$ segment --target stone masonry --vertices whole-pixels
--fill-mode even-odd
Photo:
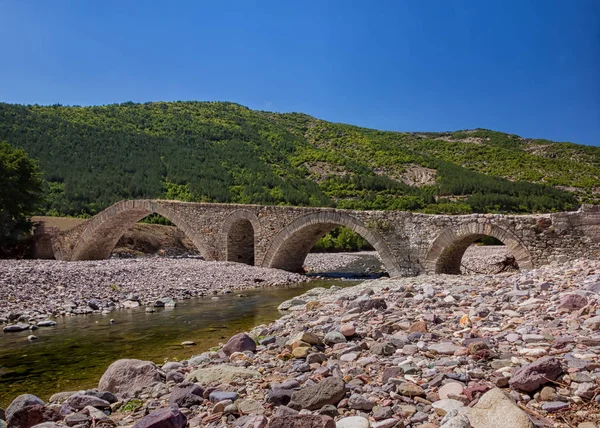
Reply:
[[[529,269],[555,261],[566,261],[578,258],[600,259],[600,206],[584,205],[578,212],[527,215],[474,214],[470,215],[430,215],[397,211],[358,211],[321,208],[199,203],[159,200],[125,200],[117,203],[73,229],[55,235],[52,242],[55,258],[61,260],[93,260],[107,258],[123,233],[138,221],[152,213],[160,214],[177,226],[188,236],[207,260],[225,260],[300,272],[306,256],[318,239],[337,226],[345,226],[363,236],[377,251],[391,276],[431,273],[460,273],[460,261],[465,250],[476,240],[486,235],[495,237],[504,243],[516,259],[521,269]]]

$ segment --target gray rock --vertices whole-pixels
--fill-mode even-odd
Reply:
[[[555,412],[569,407],[569,404],[564,402],[558,401],[555,401],[551,402],[546,402],[542,403],[542,409],[548,412]]]
[[[197,382],[203,385],[207,385],[213,383],[230,383],[235,379],[248,379],[258,377],[260,377],[260,373],[254,370],[222,364],[220,365],[198,369],[192,372],[188,375],[187,380],[193,382]]]
[[[234,392],[226,391],[220,391],[216,390],[218,391],[214,391],[209,394],[209,400],[214,403],[221,402],[221,401],[230,400],[233,402],[238,399],[238,393]]]
[[[67,399],[66,403],[74,409],[79,410],[83,409],[88,406],[102,409],[110,407],[110,403],[107,401],[92,395],[85,395],[77,393],[73,395]]]
[[[327,404],[337,405],[342,398],[344,398],[345,392],[345,385],[342,379],[335,377],[330,377],[325,379],[318,384],[302,388],[302,389],[293,393],[290,407],[294,408],[296,406],[302,409],[316,410]]]
[[[56,326],[57,324],[57,322],[52,320],[42,320],[44,321],[40,321],[35,324],[39,327],[49,327]]]
[[[366,398],[358,394],[352,394],[348,401],[348,407],[352,409],[368,411],[371,411],[376,404]]]
[[[349,416],[351,417],[346,417],[339,420],[336,424],[336,428],[369,428],[370,424],[369,420],[361,416]]]
[[[473,428],[534,428],[534,426],[526,413],[522,410],[507,396],[498,388],[494,388],[487,392],[481,397],[476,405],[466,411],[466,415],[470,423]]]
[[[324,343],[331,346],[338,343],[343,343],[348,342],[346,338],[343,334],[338,331],[331,331],[326,334],[323,340]]]
[[[20,324],[15,324],[6,326],[3,328],[3,332],[18,332],[26,330],[30,328],[30,324],[18,323]]]
[[[136,392],[162,381],[161,374],[157,366],[153,362],[134,359],[123,359],[116,361],[110,365],[99,381],[98,389],[126,396],[132,395]]]

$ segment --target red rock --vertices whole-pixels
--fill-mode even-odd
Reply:
[[[271,419],[266,428],[336,428],[335,420],[328,416],[322,415],[285,415],[283,416],[277,416]]]
[[[533,392],[541,386],[557,379],[563,371],[559,360],[551,356],[546,356],[536,360],[532,363],[522,367],[511,377],[509,383],[512,388],[525,392]]]
[[[143,418],[136,423],[132,428],[184,428],[187,424],[187,419],[185,415],[180,412],[177,408],[173,407],[162,409],[153,412]]]
[[[249,351],[256,352],[256,344],[252,338],[245,333],[240,333],[231,337],[227,343],[222,350],[225,355],[229,356],[235,352],[240,352]]]
[[[568,294],[563,297],[560,304],[559,303],[558,309],[575,310],[585,307],[588,303],[587,299],[583,296],[576,294]]]

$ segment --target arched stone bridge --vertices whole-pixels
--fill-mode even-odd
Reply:
[[[206,259],[238,262],[293,271],[301,270],[306,256],[318,239],[338,225],[345,226],[362,235],[377,251],[391,276],[427,273],[460,273],[460,260],[467,247],[482,236],[493,236],[506,244],[522,269],[530,269],[556,260],[565,261],[581,257],[600,258],[600,206],[586,205],[576,212],[530,215],[506,215],[484,214],[462,215],[429,215],[397,211],[360,211],[320,208],[200,203],[191,203],[161,200],[125,200],[117,203],[76,227],[55,236],[52,243],[55,257],[60,260],[93,260],[107,258],[124,232],[149,214],[156,213],[168,219],[187,235]]]

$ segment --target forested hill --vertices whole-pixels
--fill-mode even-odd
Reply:
[[[0,104],[0,140],[24,149],[39,162],[48,190],[46,213],[66,215],[94,214],[120,199],[145,198],[163,198],[197,201],[325,206],[359,209],[402,209],[433,213],[500,212],[531,212],[575,209],[582,202],[598,202],[600,195],[600,148],[573,144],[530,139],[482,129],[449,133],[412,133],[386,132],[323,121],[304,114],[281,114],[251,110],[237,104],[216,102],[156,102],[143,104],[127,103],[96,107],[32,106]]]

